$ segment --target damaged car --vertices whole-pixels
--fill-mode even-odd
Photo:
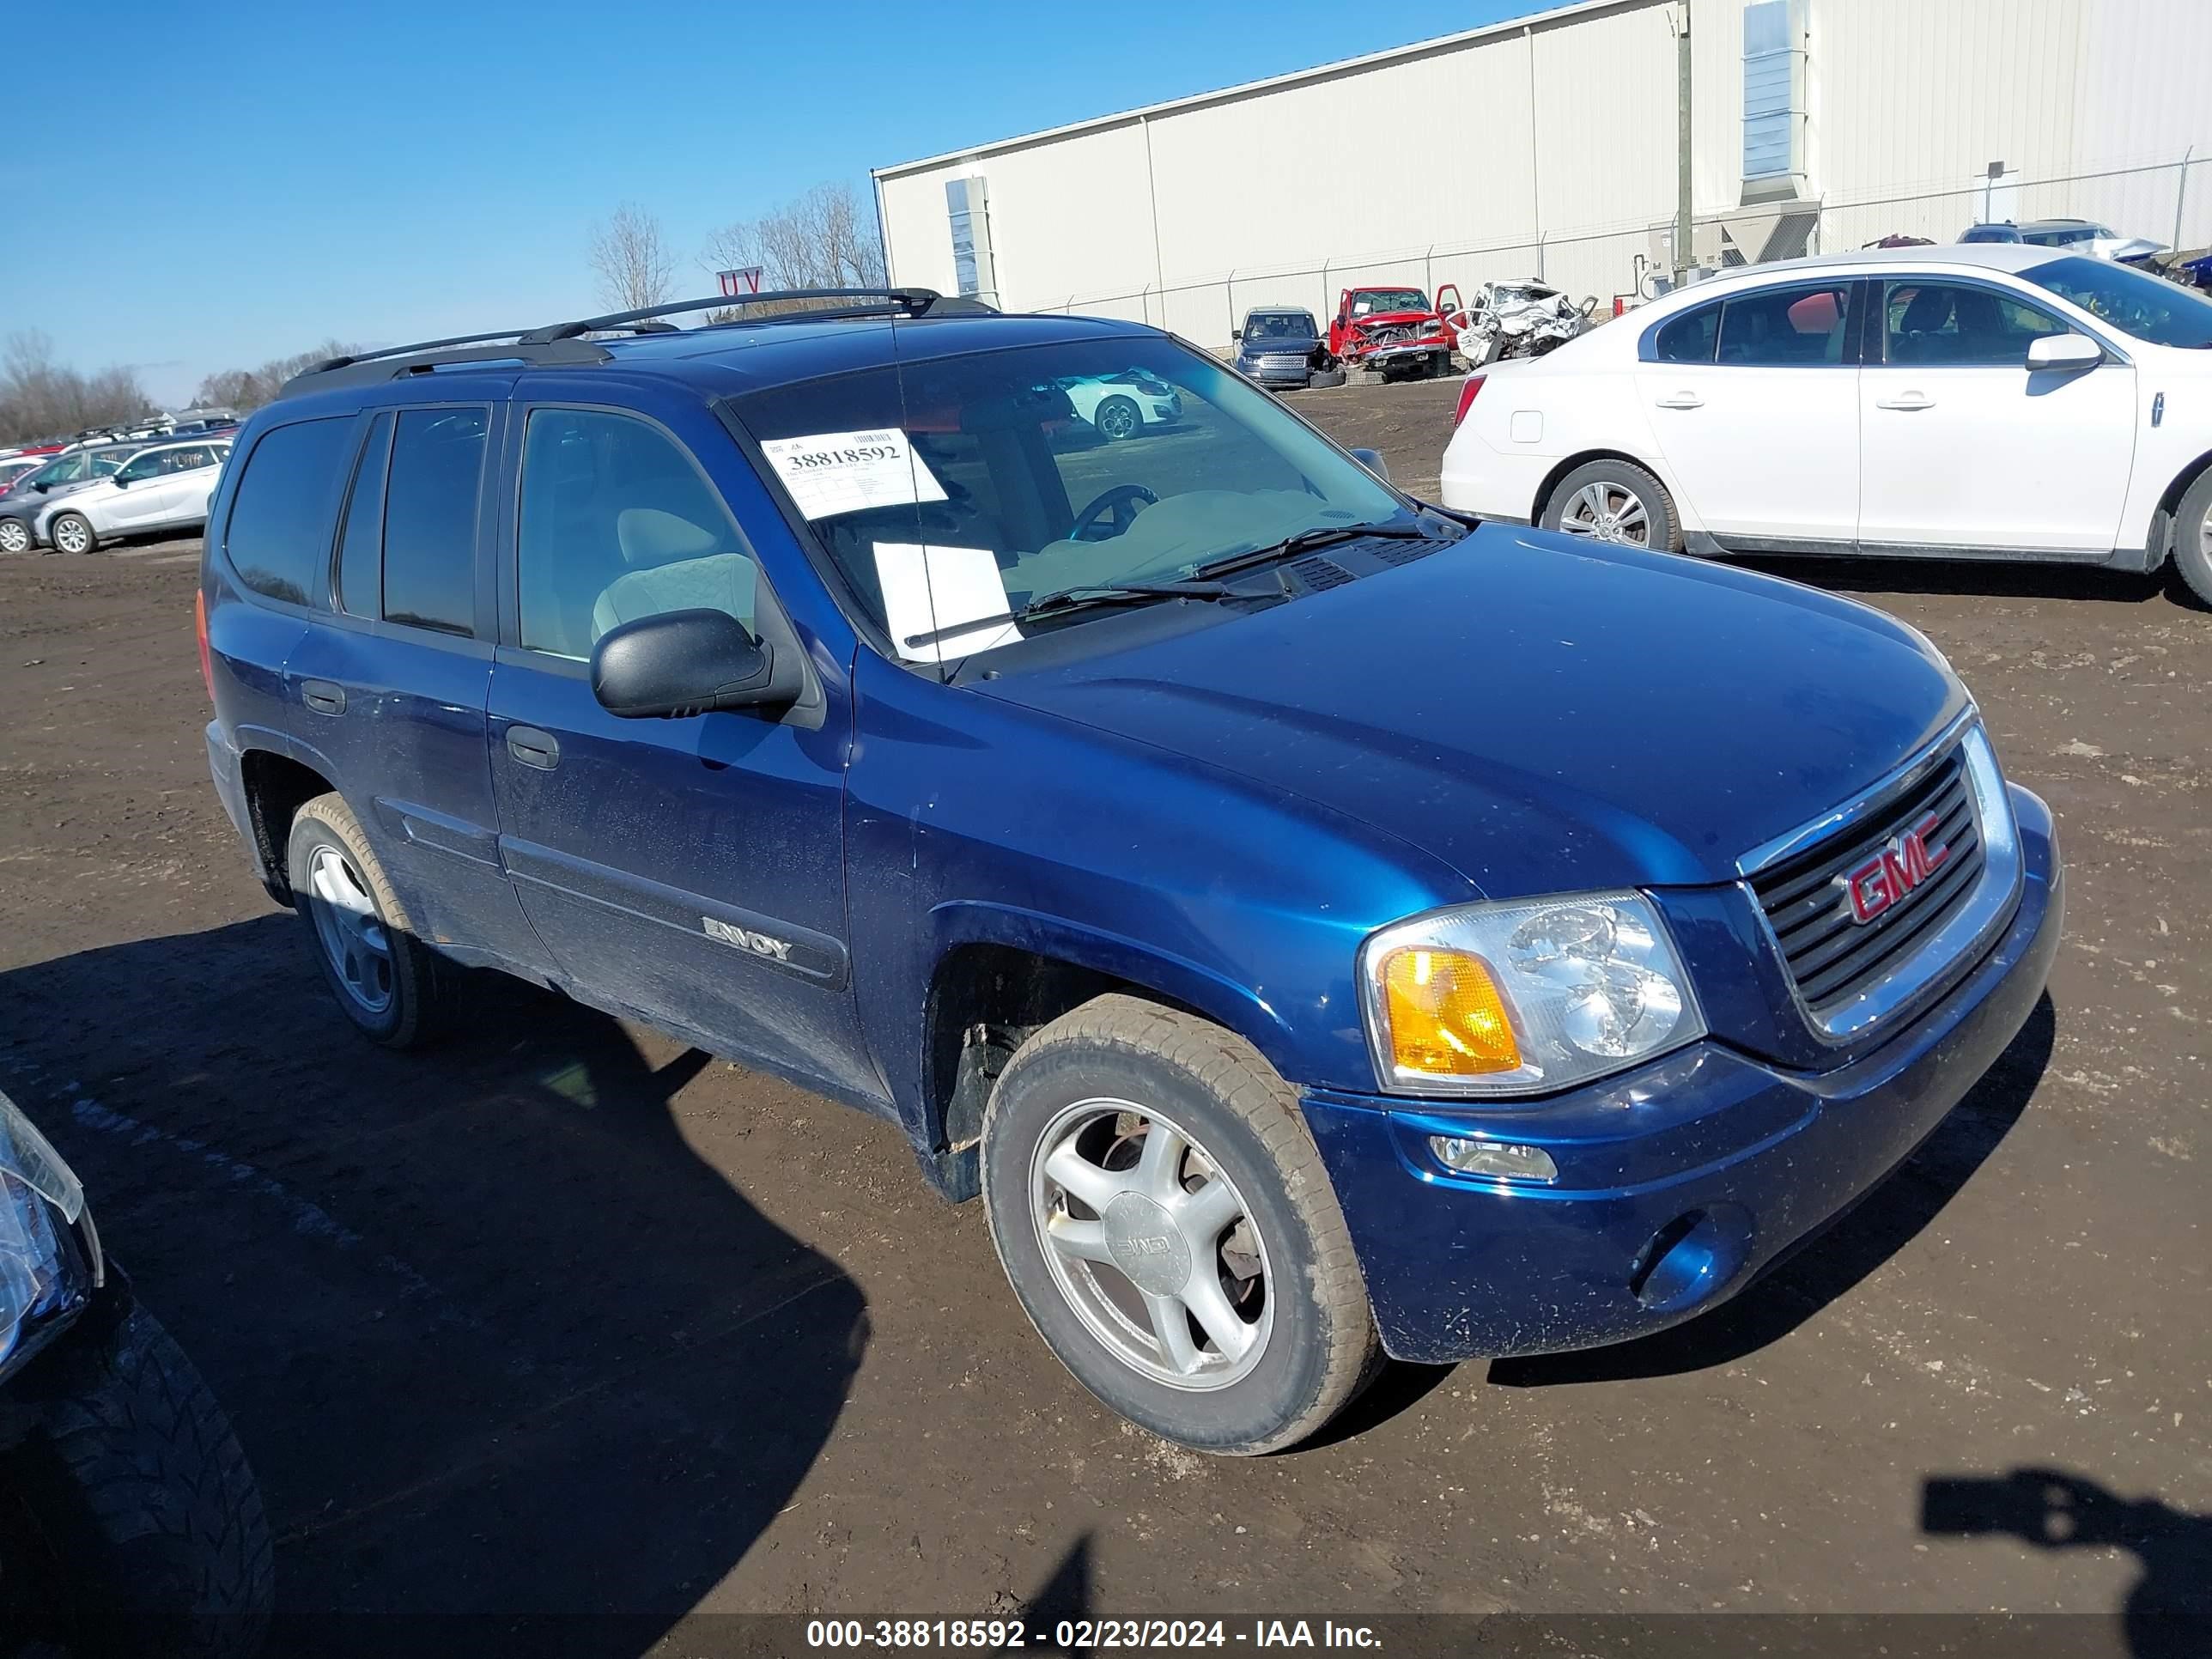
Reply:
[[[1339,307],[1328,331],[1327,344],[1330,357],[1348,369],[1363,370],[1384,380],[1440,375],[1450,372],[1454,341],[1445,321],[1446,313],[1462,307],[1457,287],[1448,283],[1438,290],[1436,305],[1420,288],[1390,286],[1347,288],[1340,291]]]

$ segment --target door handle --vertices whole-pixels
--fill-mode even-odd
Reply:
[[[301,682],[301,696],[306,707],[313,712],[331,716],[342,715],[346,707],[346,696],[343,688],[332,683],[313,679]]]
[[[1657,400],[1657,406],[1664,409],[1677,410],[1692,410],[1704,406],[1704,400],[1693,393],[1684,391]]]
[[[1876,406],[1881,409],[1904,411],[1917,411],[1934,407],[1935,400],[1918,392],[1907,392],[1893,399],[1878,400]]]
[[[559,763],[560,751],[557,740],[550,733],[524,726],[510,726],[507,734],[507,745],[510,754],[517,763],[540,769],[553,769]]]

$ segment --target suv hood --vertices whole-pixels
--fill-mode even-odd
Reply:
[[[1932,738],[1966,706],[1966,693],[1939,654],[1917,633],[1868,608],[1773,578],[1684,559],[1491,525],[1414,562],[1076,665],[976,683],[977,690],[1177,753],[1326,805],[1435,854],[1493,898],[1626,885],[1698,884],[1733,881],[1742,854],[1853,797]],[[1351,547],[1329,553],[1356,570],[1370,562]]]

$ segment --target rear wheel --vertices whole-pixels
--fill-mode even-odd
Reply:
[[[297,811],[289,836],[289,880],[321,968],[343,1011],[363,1034],[384,1046],[402,1049],[432,1041],[448,1024],[458,993],[457,969],[422,943],[354,815],[340,796],[333,792],[311,799]]]
[[[2212,469],[2208,469],[2185,495],[2175,515],[2173,562],[2186,585],[2200,603],[2212,608]]]
[[[1252,1455],[1292,1444],[1317,1431],[1359,1392],[1380,1361],[1371,1313],[1344,1218],[1292,1091],[1248,1042],[1194,1016],[1115,994],[1099,998],[1041,1030],[1018,1050],[995,1085],[983,1131],[983,1194],[994,1239],[1011,1283],[1037,1331],[1076,1377],[1109,1407],[1164,1438],[1206,1452]]]
[[[1559,483],[1547,501],[1542,518],[1543,527],[1571,535],[1614,544],[1672,550],[1680,545],[1679,528],[1669,497],[1661,483],[1645,469],[1625,461],[1604,459],[1575,469]]]
[[[96,538],[88,520],[76,513],[64,513],[57,516],[50,524],[49,535],[55,550],[64,554],[74,555],[90,553],[96,547]]]
[[[1115,395],[1104,399],[1097,407],[1094,417],[1094,424],[1097,431],[1109,441],[1120,441],[1135,435],[1142,425],[1141,413],[1134,401],[1124,396]]]

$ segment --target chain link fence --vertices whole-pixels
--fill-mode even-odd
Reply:
[[[1453,284],[1470,296],[1477,283],[1535,276],[1576,297],[1595,295],[1601,314],[1610,312],[1613,297],[1649,297],[1655,257],[1665,244],[1672,219],[1656,224],[1617,224],[1521,241],[1413,246],[1331,257],[1318,264],[1249,267],[1133,291],[1042,296],[1030,309],[1108,316],[1165,328],[1203,346],[1223,347],[1246,310],[1266,306],[1304,307],[1323,319],[1334,313],[1340,289],[1375,283],[1414,284],[1433,296],[1440,284]],[[1968,225],[1983,221],[1990,204],[2014,221],[2072,216],[2100,222],[2123,236],[2140,236],[2179,248],[2212,244],[2212,157],[2185,156],[2161,163],[2034,180],[2008,178],[1992,191],[1980,185],[1820,201],[1807,252],[1844,253],[1893,235],[1918,236],[1937,244],[1954,242]],[[1700,216],[1700,225],[1724,224],[1735,215]]]

